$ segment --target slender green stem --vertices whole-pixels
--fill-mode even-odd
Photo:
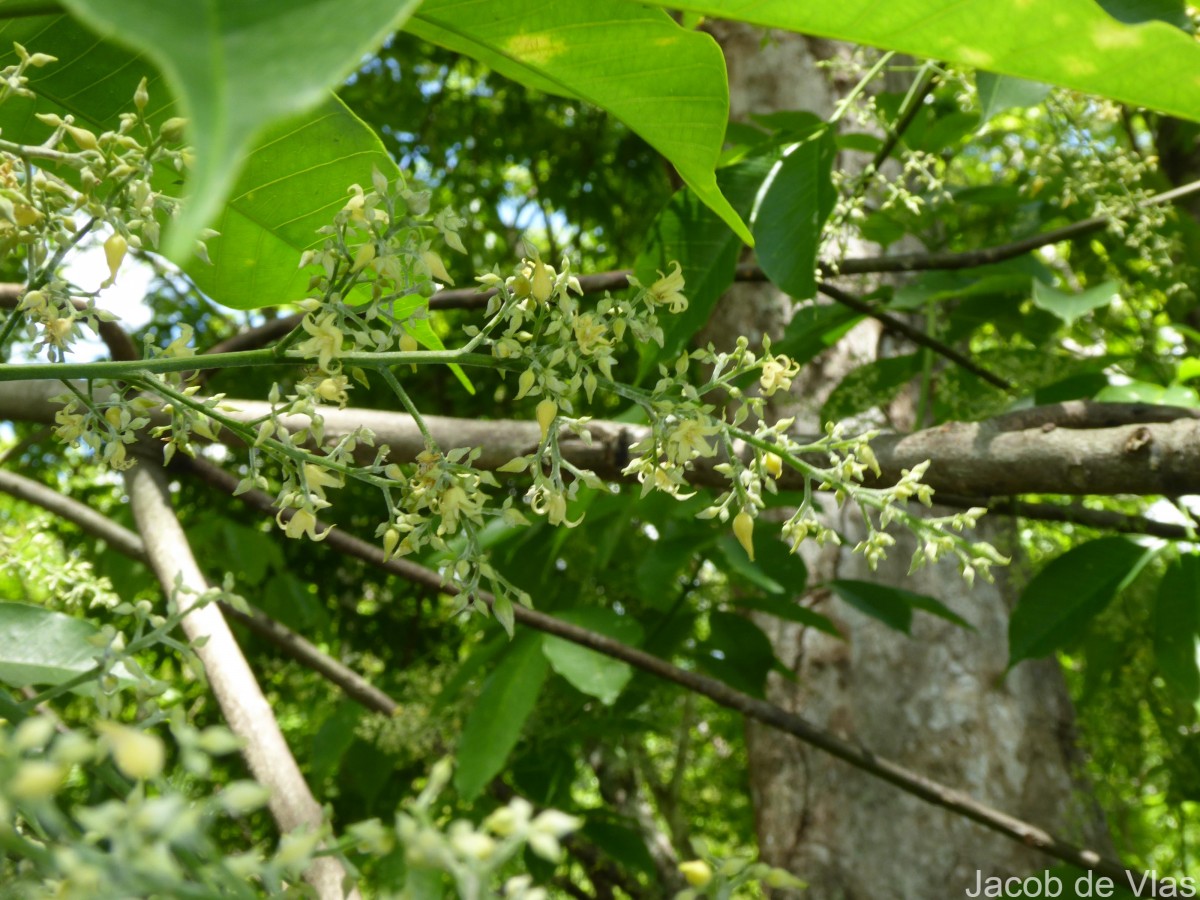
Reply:
[[[884,53],[871,69],[864,75],[854,87],[839,103],[827,124],[832,125],[840,120],[869,84],[890,61],[895,54],[895,50]]]
[[[206,355],[201,357],[170,357],[142,360],[125,360],[67,363],[0,364],[0,381],[87,379],[131,380],[151,374],[193,371],[200,365],[206,369],[216,369],[278,365],[282,362],[310,362],[310,357],[295,355],[277,356],[272,348]],[[459,350],[375,353],[348,353],[338,357],[342,362],[365,368],[377,369],[406,364],[418,365],[456,363],[460,365],[519,371],[525,367],[520,360],[498,360],[487,354],[468,353]]]
[[[5,322],[2,330],[0,330],[0,360],[7,360],[7,355],[6,344],[20,323],[25,318],[19,306],[12,310]],[[7,367],[0,361],[0,370]]]
[[[383,367],[378,370],[380,375],[396,395],[419,429],[428,449],[438,452],[438,446],[419,411],[403,387],[390,369]]]

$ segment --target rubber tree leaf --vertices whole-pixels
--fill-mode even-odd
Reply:
[[[1069,325],[1093,310],[1106,306],[1119,298],[1119,287],[1116,282],[1108,281],[1076,294],[1065,293],[1036,279],[1032,283],[1032,300],[1034,305],[1055,315]]]
[[[651,285],[659,277],[658,273],[671,271],[673,262],[679,262],[689,306],[681,313],[659,315],[664,335],[663,348],[649,342],[639,348],[639,380],[652,372],[657,361],[672,361],[707,322],[718,300],[733,282],[738,258],[744,242],[691,189],[685,187],[672,196],[652,224],[634,268],[636,276],[644,285]],[[769,150],[717,171],[718,183],[738,213],[748,218],[755,198],[765,177],[778,157],[778,151]]]
[[[1200,555],[1184,554],[1170,565],[1160,583],[1155,605],[1153,641],[1159,671],[1171,691],[1188,702],[1195,702],[1200,696]]]
[[[835,195],[831,180],[831,172],[836,149],[832,133],[827,130],[791,147],[774,167],[764,182],[753,224],[758,262],[769,279],[786,293],[800,300],[812,298],[816,291],[816,264],[822,228],[834,205]]]
[[[95,667],[100,649],[90,641],[99,634],[99,629],[89,621],[38,606],[2,600],[0,604],[0,681],[15,687],[61,684]]]
[[[1154,552],[1119,537],[1108,537],[1082,544],[1056,558],[1042,568],[1029,583],[1013,611],[1009,624],[1009,668],[1023,660],[1046,656],[1079,637],[1087,623],[1108,604],[1123,587],[1136,575]]]
[[[1200,70],[1200,46],[1190,34],[1160,21],[1122,25],[1093,0],[1057,0],[1053,3],[965,3],[942,0],[883,4],[873,0],[810,3],[782,0],[664,0],[659,6],[879,47],[1109,97],[1132,106],[1141,106],[1200,122],[1200,81],[1189,74]]]
[[[981,110],[980,127],[997,114],[1011,108],[1036,106],[1050,94],[1051,87],[1045,84],[979,70],[976,74],[976,84]]]
[[[719,189],[714,172],[724,137],[728,114],[728,88],[723,56],[712,36],[681,27],[662,10],[645,8],[623,0],[547,3],[542,0],[427,0],[405,29],[422,38],[477,59],[508,78],[549,93],[580,99],[609,111],[670,161],[684,182],[746,243],[754,244],[749,229]],[[513,127],[536,128],[538,123],[531,121]]]
[[[543,639],[543,651],[553,670],[581,692],[598,699],[607,706],[613,704],[633,674],[628,664],[559,637],[547,635]],[[639,644],[644,633],[641,626],[631,618],[619,615],[611,610],[598,608],[569,611],[557,613],[557,617],[630,645]]]
[[[923,611],[964,628],[974,629],[968,622],[934,597],[876,583],[846,579],[831,581],[829,586],[840,598],[860,611],[878,619],[891,627],[908,633],[914,608]]]
[[[542,636],[525,636],[516,640],[486,682],[477,701],[467,718],[459,741],[454,784],[465,801],[473,800],[500,771],[518,740],[548,673],[548,664],[541,647]]]
[[[777,661],[769,637],[747,617],[730,612],[714,611],[709,614],[710,636],[696,647],[696,661],[701,668],[730,686],[756,697],[763,697],[766,677]]]
[[[155,62],[188,120],[188,141],[195,151],[195,163],[188,177],[188,202],[166,238],[166,254],[182,262],[188,257],[195,235],[218,214],[256,137],[273,122],[312,109],[389,34],[402,24],[420,0],[205,0],[183,3],[163,3],[156,0],[63,0],[66,7],[102,37],[124,45]]]

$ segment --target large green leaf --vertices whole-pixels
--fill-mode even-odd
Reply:
[[[510,752],[516,744],[548,673],[548,664],[541,647],[542,640],[540,636],[522,636],[517,640],[486,682],[474,707],[468,716],[459,742],[454,780],[457,789],[467,801],[474,799],[502,768]]]
[[[99,629],[89,621],[37,606],[0,600],[0,680],[14,687],[60,684],[96,667],[99,648],[92,641],[99,633]]]
[[[1111,601],[1118,591],[1137,574],[1153,552],[1120,537],[1107,537],[1085,543],[1052,560],[1030,581],[1012,614],[1009,625],[1009,667],[1023,660],[1044,656],[1066,645],[1079,636],[1087,623]]]
[[[217,215],[237,177],[245,152],[269,124],[316,107],[327,99],[327,93],[408,16],[420,0],[198,0],[187,3],[163,3],[156,0],[63,0],[68,9],[101,35],[151,59],[164,75],[189,122],[188,139],[195,151],[195,164],[189,176],[189,200],[168,237],[167,254],[181,260],[187,255],[196,233]]]
[[[552,668],[578,690],[599,700],[606,705],[613,704],[633,674],[628,664],[559,637],[547,635],[543,639],[543,651]],[[631,645],[639,644],[643,634],[641,626],[634,620],[603,608],[591,608],[558,613],[559,618]]]
[[[1154,648],[1159,670],[1169,688],[1183,699],[1193,703],[1200,695],[1200,555],[1185,554],[1171,564],[1160,583],[1155,607],[1154,626]]]
[[[1200,119],[1200,49],[1192,35],[1157,20],[1128,26],[1111,17],[1093,0],[1056,0],[1052,3],[968,3],[939,0],[884,4],[873,0],[841,0],[837,2],[797,2],[793,0],[662,0],[661,6],[880,47],[1101,95],[1135,106],[1143,106],[1188,119]]]
[[[747,243],[754,243],[749,230],[719,189],[714,172],[724,137],[728,113],[728,90],[723,57],[714,40],[707,34],[682,28],[661,10],[646,9],[625,0],[547,3],[542,0],[427,0],[405,29],[425,39],[477,59],[509,78],[543,91],[584,100],[605,109],[626,124],[671,162],[685,183]],[[514,128],[538,128],[537,121],[512,123]]]
[[[796,299],[809,299],[816,293],[816,264],[822,228],[834,205],[835,193],[831,180],[831,172],[836,150],[832,132],[826,130],[789,148],[767,177],[753,224],[758,260],[764,272],[772,282]]]
[[[196,260],[188,271],[201,289],[223,305],[241,309],[251,309],[304,299],[311,272],[297,269],[301,251],[321,244],[317,229],[332,222],[334,216],[349,198],[348,187],[355,182],[370,190],[372,169],[377,169],[391,181],[400,173],[376,134],[338,99],[330,97],[317,111],[273,125],[249,155],[225,205],[212,225],[221,234],[208,243],[211,266]]]

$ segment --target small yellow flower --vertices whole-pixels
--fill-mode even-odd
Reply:
[[[453,285],[454,281],[448,273],[439,255],[431,249],[427,249],[422,252],[421,256],[424,266],[432,277],[440,282]]]
[[[282,520],[283,510],[277,516],[277,522],[289,538],[298,539],[302,536],[307,536],[311,541],[318,542],[324,540],[332,530],[333,525],[318,535],[316,531],[317,521],[315,516],[311,511],[304,509],[297,509],[286,523]]]
[[[666,455],[671,462],[681,464],[689,461],[695,456],[712,457],[717,450],[708,442],[707,438],[718,433],[721,429],[717,424],[698,418],[681,419],[672,428],[666,439],[665,445]]]
[[[781,355],[764,359],[760,376],[760,385],[764,394],[769,397],[779,390],[789,391],[793,380],[799,373],[800,365],[786,356]]]
[[[659,270],[659,278],[648,290],[656,305],[666,305],[671,313],[677,314],[687,310],[688,300],[683,294],[684,280],[679,262],[672,261],[673,270],[668,276]]]
[[[544,303],[552,295],[554,275],[553,271],[542,262],[539,257],[535,257],[532,273],[530,279],[531,287],[530,294],[537,303]]]
[[[777,480],[781,477],[783,469],[783,465],[781,457],[777,454],[772,452],[767,452],[764,457],[764,467],[769,474]]]
[[[335,314],[330,310],[314,320],[311,315],[305,317],[301,323],[303,329],[309,334],[310,338],[296,345],[296,351],[305,356],[317,356],[319,368],[328,372],[331,363],[341,352],[344,339],[344,335],[335,323]]]

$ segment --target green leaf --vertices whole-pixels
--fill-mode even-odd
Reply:
[[[543,638],[543,651],[553,670],[581,692],[597,698],[606,705],[613,704],[633,674],[628,664],[561,638],[548,635]],[[556,617],[630,645],[640,644],[643,633],[641,626],[634,620],[607,609],[582,609],[556,613]]]
[[[202,291],[223,305],[238,309],[255,309],[304,299],[312,270],[299,270],[300,253],[323,242],[316,230],[328,224],[349,198],[348,187],[355,182],[370,190],[372,169],[377,169],[391,181],[400,174],[377,135],[337,98],[329,98],[323,105],[309,114],[279,122],[268,129],[247,157],[226,204],[212,224],[220,234],[207,243],[212,266],[195,259],[187,269]]]
[[[99,629],[89,621],[37,606],[0,600],[0,680],[14,687],[61,684],[95,667],[101,648],[90,642],[99,634]]]
[[[911,617],[911,610],[918,609],[967,629],[974,630],[974,626],[934,597],[880,584],[856,580],[840,579],[830,583],[831,589],[846,602],[863,612],[907,633]],[[901,606],[909,610],[907,616],[900,611]]]
[[[541,636],[524,636],[516,640],[485,684],[477,701],[467,718],[458,744],[457,765],[454,777],[455,787],[466,801],[474,800],[500,771],[519,738],[525,723],[533,709],[548,672],[548,664],[541,647]]]
[[[1001,3],[879,3],[874,0],[844,0],[834,3],[802,3],[791,0],[659,0],[666,7],[879,47],[1109,97],[1134,107],[1141,106],[1200,122],[1200,80],[1179,76],[1200,70],[1200,47],[1191,35],[1157,20],[1137,25],[1120,24],[1092,0],[1058,0],[1053,5]]]
[[[909,592],[883,585],[859,581],[839,580],[830,583],[830,587],[841,599],[861,612],[906,635],[910,632],[912,616],[912,604],[904,595]]]
[[[258,135],[270,124],[321,105],[330,90],[407,18],[420,0],[256,0],[199,0],[187,3],[163,3],[156,0],[64,0],[65,5],[103,38],[123,44],[156,63],[188,119],[188,141],[195,151],[195,163],[189,175],[189,199],[167,237],[166,254],[181,261],[188,257],[195,235],[217,215],[234,183],[244,155]]]
[[[795,311],[780,340],[772,345],[774,352],[786,354],[797,362],[804,363],[835,344],[861,320],[861,314],[839,303],[819,304],[814,303]]]
[[[982,112],[979,125],[982,126],[998,113],[1016,107],[1026,108],[1038,105],[1051,92],[1051,87],[1045,84],[979,70],[976,74],[976,85]]]
[[[757,697],[762,697],[766,678],[776,660],[769,638],[747,617],[732,613],[717,611],[709,613],[710,637],[697,647],[697,663],[710,674],[736,689]]]
[[[673,195],[650,227],[643,250],[634,265],[636,277],[645,285],[653,284],[660,272],[669,271],[673,262],[679,262],[689,306],[682,313],[659,316],[664,336],[663,348],[649,343],[640,348],[639,378],[644,378],[659,360],[672,360],[682,351],[694,334],[706,324],[716,303],[733,281],[737,262],[742,246],[742,239],[688,187]],[[777,157],[776,150],[768,149],[718,171],[718,183],[739,215],[748,216],[761,185]]]
[[[1164,386],[1157,384],[1139,381],[1133,381],[1125,384],[1107,386],[1095,394],[1095,399],[1100,402],[1113,403],[1144,403],[1154,405],[1166,405],[1186,407],[1200,407],[1200,394],[1194,389],[1181,385]]]
[[[749,230],[719,189],[714,172],[721,149],[728,116],[728,89],[722,53],[710,35],[682,28],[662,10],[648,9],[620,0],[589,0],[585,3],[546,3],[541,0],[427,0],[406,28],[419,37],[480,60],[506,77],[546,92],[581,99],[609,111],[655,148],[673,165],[684,182],[746,243],[754,244]],[[536,127],[536,122],[514,123],[514,127]]]
[[[824,131],[788,149],[766,178],[753,224],[758,262],[768,278],[785,292],[797,299],[808,299],[816,293],[816,264],[822,228],[834,204],[835,194],[831,180],[832,163],[837,153],[832,131]]]
[[[1032,283],[1032,298],[1034,305],[1057,316],[1069,325],[1093,310],[1106,306],[1120,298],[1119,287],[1116,282],[1108,281],[1077,294],[1068,294],[1035,279]]]
[[[1159,585],[1155,606],[1153,640],[1158,669],[1167,685],[1179,698],[1194,703],[1200,696],[1200,554],[1183,554],[1169,566]]]
[[[1045,656],[1075,640],[1090,620],[1108,604],[1125,584],[1133,579],[1153,553],[1121,537],[1107,537],[1088,542],[1065,553],[1045,565],[1027,585],[1009,621],[1009,668],[1023,660]]]
[[[822,422],[835,422],[854,414],[890,402],[905,384],[919,372],[921,367],[921,357],[919,352],[897,356],[878,359],[854,369],[846,375],[825,401],[821,411]]]

